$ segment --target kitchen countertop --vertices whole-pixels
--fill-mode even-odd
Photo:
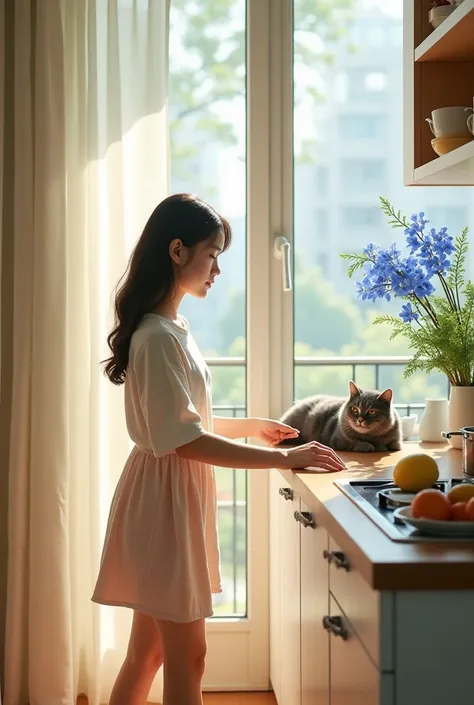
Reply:
[[[346,463],[346,470],[340,473],[323,474],[297,471],[280,471],[286,480],[314,514],[316,523],[322,525],[345,553],[350,563],[375,590],[445,590],[474,589],[474,542],[464,543],[399,543],[391,540],[376,524],[334,485],[335,479],[372,479],[391,478],[395,464],[405,455],[421,452],[431,455],[438,463],[440,478],[463,477],[461,466],[461,451],[453,448],[448,444],[407,442],[400,451],[386,454],[376,453],[338,453]]]

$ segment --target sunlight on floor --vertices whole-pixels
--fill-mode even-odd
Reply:
[[[277,705],[273,691],[263,692],[243,692],[203,693],[203,701],[204,705]],[[77,701],[77,705],[87,705],[87,698],[80,696]],[[151,702],[147,705],[154,705]]]
[[[261,692],[225,693],[203,693],[203,699],[204,705],[276,705],[276,700],[272,691],[270,692]]]

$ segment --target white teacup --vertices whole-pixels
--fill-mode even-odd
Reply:
[[[418,414],[412,414],[409,416],[401,416],[402,436],[403,440],[406,441],[410,439],[413,436],[418,418]]]
[[[474,112],[473,107],[457,106],[449,107],[439,108],[432,111],[432,117],[426,119],[435,137],[471,137],[471,130],[466,120],[466,112]]]
[[[474,114],[472,113],[468,116],[467,121],[467,125],[470,132],[474,135]]]

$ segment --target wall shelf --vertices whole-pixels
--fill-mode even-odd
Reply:
[[[440,157],[436,157],[422,166],[415,169],[415,179],[417,184],[422,185],[431,183],[435,178],[439,185],[470,185],[474,184],[474,138],[473,141]]]
[[[415,62],[439,61],[474,61],[474,0],[464,0],[439,27],[434,30],[415,50]]]
[[[404,9],[404,185],[459,186],[474,186],[474,143],[470,143],[446,155],[437,158],[430,144],[433,136],[426,120],[436,108],[452,106],[472,107],[474,98],[474,0],[464,0],[435,31],[428,22],[431,0],[405,0]]]

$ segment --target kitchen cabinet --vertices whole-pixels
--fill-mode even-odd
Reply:
[[[330,705],[393,705],[393,674],[380,674],[361,642],[356,635],[349,620],[331,594],[330,601],[328,625],[330,633]]]
[[[277,471],[272,471],[270,482],[270,518],[271,537],[270,556],[271,594],[270,607],[271,681],[278,705],[393,705],[393,673],[380,673],[378,662],[390,669],[392,662],[392,615],[393,603],[388,595],[381,596],[367,586],[357,572],[352,570],[348,559],[308,507]],[[346,607],[357,627],[353,625],[332,593],[331,587]]]
[[[287,705],[300,705],[300,661],[301,657],[300,636],[300,525],[295,519],[295,512],[300,512],[300,499],[287,483],[280,478],[277,488],[278,545],[276,560],[274,566],[279,579],[279,596],[274,607],[277,611],[277,618],[271,620],[273,625],[278,622],[278,635],[273,644],[274,633],[270,634],[273,647],[272,668],[272,678],[276,683],[275,695],[278,701]]]
[[[394,656],[393,652],[394,636],[393,629],[394,593],[390,591],[376,591],[369,586],[357,570],[353,569],[350,555],[343,551],[334,539],[330,537],[327,558],[330,565],[329,574],[329,585],[331,593],[347,616],[353,629],[376,665],[382,671],[392,671],[394,666]]]
[[[323,479],[309,493],[296,473],[285,478],[279,471],[272,471],[270,506],[271,535],[270,567],[271,682],[279,705],[444,705],[454,698],[455,705],[472,705],[474,698],[471,661],[474,650],[474,590],[460,582],[458,588],[434,589],[427,584],[401,587],[408,559],[416,549],[421,557],[420,565],[434,583],[439,570],[448,575],[460,560],[467,560],[462,545],[424,547],[421,551],[412,544],[387,544],[383,560],[387,565],[397,555],[399,564],[394,565],[390,584],[378,589],[372,584],[380,579],[376,572],[381,563],[370,563],[376,541],[387,541],[376,525],[362,515],[352,511],[356,506],[342,495],[333,495],[323,504],[318,497],[324,496]],[[302,489],[300,498],[295,487]],[[360,546],[366,540],[364,553]],[[341,521],[346,521],[343,533]]]
[[[279,705],[329,705],[329,634],[323,629],[323,618],[329,612],[329,599],[328,584],[329,565],[323,554],[328,548],[328,535],[325,529],[317,524],[317,519],[309,510],[277,471],[272,471],[270,482],[270,525],[271,535],[270,558],[270,580],[271,586],[270,609],[270,674],[272,686]]]
[[[474,139],[442,156],[437,156],[431,145],[433,135],[426,120],[436,108],[455,106],[473,107],[474,90],[474,0],[465,0],[434,30],[428,19],[432,0],[404,0],[404,138],[404,181],[406,185],[474,185]]]
[[[300,545],[300,576],[301,644],[301,705],[329,705],[329,633],[322,628],[324,617],[329,614],[329,596],[328,587],[329,565],[323,554],[328,548],[328,535],[326,530],[318,524],[316,517],[301,500]]]
[[[279,489],[283,486],[281,474],[276,470],[270,470],[269,487],[270,509],[269,513],[270,565],[270,593],[269,597],[270,607],[270,617],[269,621],[270,635],[270,677],[273,690],[278,703],[282,702],[280,685],[281,681],[280,655],[281,633],[280,604],[281,587],[280,574],[281,553],[280,538],[281,533],[280,510],[283,499],[279,493]]]

